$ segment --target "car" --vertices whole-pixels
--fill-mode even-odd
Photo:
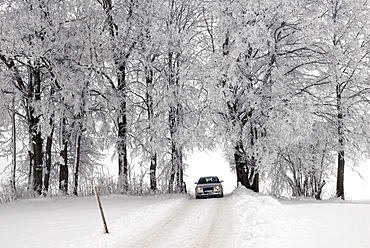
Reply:
[[[210,176],[206,177],[200,177],[198,181],[199,182],[195,182],[196,185],[195,190],[195,195],[196,199],[212,197],[223,197],[223,190],[222,181],[216,176]]]

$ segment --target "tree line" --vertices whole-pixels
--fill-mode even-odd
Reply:
[[[344,199],[344,165],[355,166],[368,157],[369,123],[369,3],[365,0],[255,1],[233,0],[74,0],[5,0],[0,5],[1,26],[0,59],[0,108],[3,118],[0,124],[1,157],[13,157],[3,188],[8,187],[15,194],[25,183],[27,191],[39,194],[50,192],[80,194],[84,191],[93,191],[93,185],[102,184],[119,193],[128,193],[145,186],[149,192],[185,192],[184,175],[186,168],[185,157],[195,149],[211,149],[221,146],[225,156],[236,172],[237,182],[258,193],[262,181],[273,195],[313,196],[320,200],[323,187],[332,174],[337,176],[336,196]],[[106,150],[113,150],[117,161],[118,179],[116,183],[103,171],[100,163]]]

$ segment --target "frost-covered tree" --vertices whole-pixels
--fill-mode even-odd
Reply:
[[[138,10],[140,21],[137,26],[140,31],[140,35],[133,51],[130,76],[132,81],[129,96],[133,101],[134,113],[134,120],[131,128],[134,146],[132,152],[136,157],[140,157],[141,170],[149,172],[151,189],[156,190],[157,179],[163,188],[165,184],[168,191],[182,191],[184,169],[183,158],[204,136],[201,128],[199,112],[204,110],[204,90],[201,78],[202,59],[199,55],[205,45],[200,36],[203,31],[201,16],[203,3],[199,1],[159,1],[141,1]]]
[[[110,90],[116,102],[113,107],[116,114],[115,122],[117,133],[117,147],[118,163],[119,187],[121,191],[128,191],[129,167],[128,160],[129,127],[128,112],[128,100],[127,96],[129,89],[129,77],[128,72],[130,64],[129,60],[133,52],[134,47],[137,42],[138,33],[136,32],[138,19],[137,18],[138,3],[134,0],[120,1],[104,0],[98,1],[106,15],[102,23],[105,27],[103,30],[107,38],[105,47],[108,53],[107,60],[103,62],[102,66],[110,71],[103,74],[111,88]]]
[[[175,186],[175,191],[184,192],[183,177],[185,166],[183,161],[187,151],[190,150],[195,146],[201,144],[200,140],[207,135],[204,131],[202,117],[207,118],[209,116],[201,116],[204,112],[206,95],[204,88],[201,70],[203,67],[205,52],[205,45],[203,39],[205,30],[203,16],[205,6],[203,1],[178,1],[174,0],[168,2],[166,5],[164,32],[165,36],[164,57],[165,64],[163,75],[163,80],[166,86],[165,96],[169,99],[167,103],[169,109],[168,120],[169,135],[171,155],[171,161],[169,177],[169,191]]]
[[[86,119],[82,122],[84,108],[89,109],[96,108],[97,104],[90,100],[85,104],[80,104],[86,101],[80,89],[85,89],[84,85],[94,79],[94,75],[85,65],[89,64],[92,56],[91,40],[85,38],[86,30],[96,23],[91,22],[94,8],[88,9],[89,5],[84,5],[84,1],[67,2],[53,1],[21,1],[17,2],[13,1],[4,5],[2,12],[2,20],[10,20],[7,25],[2,25],[2,30],[0,54],[2,70],[2,76],[7,77],[8,81],[3,81],[2,89],[12,93],[17,99],[21,99],[17,109],[18,116],[22,117],[29,128],[29,134],[18,138],[22,140],[30,138],[29,162],[32,169],[28,175],[33,189],[40,193],[42,189],[47,191],[55,173],[59,173],[59,189],[67,194],[70,174],[74,169],[70,161],[75,161],[74,154],[69,156],[69,149],[72,148],[70,140],[77,133],[75,127],[80,127],[82,123],[87,123]],[[9,87],[5,82],[12,82],[13,87]],[[91,91],[84,96],[92,96]],[[19,147],[25,147],[21,143]],[[59,168],[53,166],[59,164]]]
[[[333,134],[327,123],[320,121],[315,117],[313,109],[313,103],[307,96],[301,95],[291,96],[285,107],[280,109],[279,118],[273,127],[274,133],[274,141],[272,147],[274,150],[275,157],[266,179],[267,183],[271,185],[269,192],[275,195],[289,195],[297,197],[305,196],[321,199],[322,195],[322,189],[333,172],[332,156],[334,147],[331,143],[331,138]]]
[[[369,76],[368,66],[369,62],[369,20],[370,14],[368,1],[355,1],[353,2],[337,0],[333,1],[308,1],[305,6],[308,23],[306,30],[306,43],[313,52],[306,62],[303,71],[308,76],[302,91],[315,98],[316,105],[315,116],[328,123],[331,130],[336,130],[333,138],[337,153],[337,196],[344,199],[344,170],[346,158],[351,159],[355,164],[361,161],[361,153],[367,149],[367,108],[369,93],[369,88],[368,84]]]
[[[132,149],[132,154],[140,159],[139,163],[143,171],[149,171],[149,177],[150,189],[153,193],[158,190],[158,177],[159,171],[158,164],[165,163],[163,158],[166,150],[165,129],[163,126],[165,115],[162,104],[163,99],[158,92],[161,92],[160,73],[161,64],[160,57],[162,42],[161,36],[159,32],[161,9],[160,1],[149,0],[138,3],[137,15],[138,21],[137,26],[139,34],[135,48],[135,54],[132,71],[134,72],[132,77],[133,83],[131,91],[131,97],[134,103],[135,120],[131,129],[134,134]]]
[[[223,105],[219,106],[218,112],[224,125],[227,138],[228,149],[233,156],[238,182],[251,189],[259,192],[259,176],[261,169],[262,159],[270,152],[268,140],[271,135],[270,127],[275,110],[274,105],[280,104],[282,96],[287,93],[283,91],[284,79],[279,75],[285,72],[285,64],[294,50],[294,38],[296,30],[296,20],[292,14],[298,7],[295,3],[288,3],[288,1],[218,1],[219,19],[218,53],[220,55],[215,62],[219,71],[217,81],[218,92],[214,97],[222,97]]]
[[[49,27],[50,19],[48,6],[42,2],[36,1],[22,2],[18,2],[8,3],[6,7],[7,12],[3,12],[2,20],[9,20],[8,25],[3,25],[2,36],[2,46],[0,49],[0,58],[3,64],[11,71],[14,85],[22,99],[23,107],[23,113],[28,126],[29,140],[29,166],[30,170],[29,179],[29,186],[40,194],[43,186],[43,141],[41,129],[41,105],[44,87],[50,82],[51,76],[45,69],[43,58],[47,54],[53,39],[52,32]]]

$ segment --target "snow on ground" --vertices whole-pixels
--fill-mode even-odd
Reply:
[[[297,247],[297,244],[302,244],[299,247],[342,247],[361,248],[370,247],[370,200],[361,200],[350,202],[345,202],[338,200],[326,200],[321,202],[310,199],[311,200],[291,201],[283,201],[284,205],[291,207],[290,216],[295,220],[293,232],[291,232],[292,238],[288,239],[283,247]]]
[[[346,202],[330,200],[325,201],[303,200],[277,200],[265,195],[254,193],[240,186],[231,194],[219,199],[205,199],[197,200],[190,196],[179,195],[152,196],[140,197],[111,195],[101,198],[107,221],[110,234],[104,234],[100,214],[94,197],[39,198],[14,202],[0,205],[0,246],[6,248],[39,247],[182,247],[246,247],[337,247],[370,247],[370,201]]]
[[[62,198],[43,198],[24,200],[20,200],[16,202],[0,205],[0,247],[5,248],[10,247],[14,248],[23,247],[69,247],[73,243],[78,243],[82,240],[88,243],[92,236],[99,239],[103,239],[107,235],[103,234],[103,226],[97,203],[95,197],[66,197]],[[108,229],[112,228],[110,236],[117,235],[117,229],[128,229],[137,222],[148,218],[148,216],[154,209],[163,208],[162,211],[166,211],[172,209],[175,205],[188,200],[183,196],[166,196],[144,197],[136,197],[114,195],[107,197],[101,197],[101,200],[108,225]],[[125,218],[128,222],[124,222]]]

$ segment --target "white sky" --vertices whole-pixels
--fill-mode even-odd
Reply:
[[[348,166],[345,170],[344,179],[344,188],[347,199],[347,200],[354,199],[354,200],[361,199],[370,199],[370,161],[360,166],[362,167],[357,168],[358,172],[361,174],[362,178],[357,174],[359,173],[352,171]]]
[[[187,188],[194,192],[195,185],[194,183],[198,181],[199,177],[206,176],[218,176],[220,180],[223,180],[224,193],[229,193],[233,191],[237,186],[236,177],[235,173],[231,171],[230,167],[220,152],[196,152],[187,158],[186,162],[189,166],[185,172],[186,176],[183,178],[187,185]]]

